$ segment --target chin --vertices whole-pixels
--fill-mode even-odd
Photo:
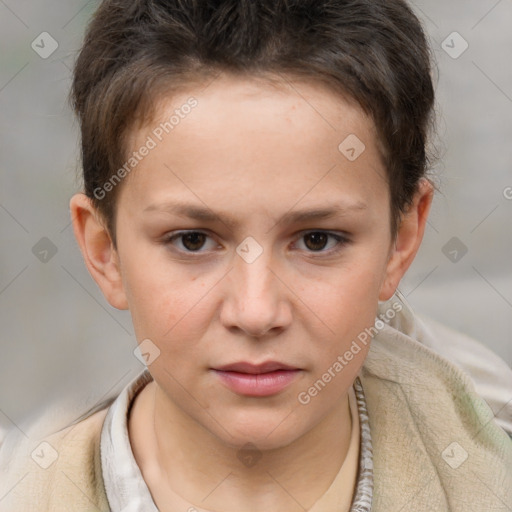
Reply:
[[[249,418],[245,412],[243,419],[230,418],[225,414],[226,421],[222,423],[226,430],[223,429],[216,425],[214,435],[221,439],[223,443],[232,448],[238,450],[249,444],[253,445],[258,449],[262,451],[282,448],[288,445],[301,436],[303,432],[299,431],[296,419],[291,421],[291,416],[288,411],[283,411],[279,414],[275,409],[268,414],[260,411],[255,412]]]

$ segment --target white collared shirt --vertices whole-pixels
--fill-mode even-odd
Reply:
[[[102,428],[100,445],[102,470],[105,489],[112,512],[159,512],[133,455],[128,433],[128,413],[135,396],[153,379],[146,369],[127,385],[110,406]],[[370,512],[373,492],[373,458],[370,431],[365,399],[360,380],[356,379],[352,389],[352,405],[357,404],[360,445],[359,453],[358,472],[355,490],[350,512]]]

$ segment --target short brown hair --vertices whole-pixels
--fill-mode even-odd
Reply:
[[[80,122],[81,134],[81,153],[85,192],[104,218],[115,243],[115,204],[120,187],[115,187],[100,199],[95,194],[127,159],[126,137],[135,124],[149,117],[159,96],[207,79],[220,72],[253,76],[276,73],[317,81],[356,100],[375,123],[386,169],[391,198],[392,232],[396,233],[401,214],[411,202],[419,181],[427,172],[429,161],[426,149],[433,116],[434,93],[431,75],[430,50],[419,20],[404,0],[104,0],[95,13],[87,28],[84,42],[74,68],[71,101]]]

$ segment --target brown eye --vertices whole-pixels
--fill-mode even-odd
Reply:
[[[327,233],[321,232],[311,232],[304,236],[305,244],[307,248],[313,251],[319,251],[325,248],[327,244],[329,236]]]
[[[309,231],[302,235],[296,243],[299,247],[299,249],[310,253],[318,253],[318,256],[333,254],[343,249],[351,241],[347,237],[341,234],[336,234],[331,232],[319,231]]]
[[[207,236],[203,233],[197,232],[192,232],[185,234],[181,235],[183,245],[187,250],[192,251],[196,251],[200,249],[204,244]]]
[[[175,249],[180,252],[185,253],[191,253],[195,252],[200,253],[206,253],[210,249],[214,249],[216,245],[215,241],[207,234],[199,231],[184,231],[167,234],[163,239],[164,244]]]

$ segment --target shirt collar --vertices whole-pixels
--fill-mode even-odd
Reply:
[[[108,501],[112,512],[158,512],[157,508],[134,457],[131,447],[128,432],[128,415],[135,396],[142,390],[145,385],[153,380],[146,367],[138,376],[125,387],[109,408],[102,429],[100,442],[101,462],[103,478]],[[358,478],[350,512],[370,512],[371,508],[373,489],[373,459],[371,439],[366,403],[363,390],[359,378],[356,378],[353,386],[357,402],[361,443],[360,446]]]

